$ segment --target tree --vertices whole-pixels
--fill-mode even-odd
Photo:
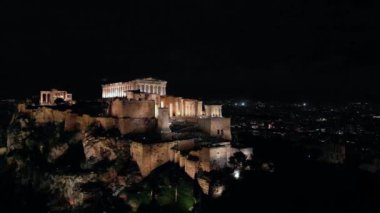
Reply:
[[[230,157],[229,162],[234,168],[241,168],[246,164],[247,160],[247,156],[243,153],[239,151],[240,152],[236,152],[233,154],[234,155]]]

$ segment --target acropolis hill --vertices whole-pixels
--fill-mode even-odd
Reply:
[[[249,158],[252,154],[252,148],[235,148],[231,146],[230,118],[222,117],[222,105],[205,105],[202,100],[172,96],[166,93],[167,81],[150,78],[144,78],[125,82],[110,83],[102,85],[101,101],[79,104],[72,101],[72,95],[63,90],[41,91],[40,105],[32,107],[24,104],[18,104],[18,112],[26,115],[34,120],[38,126],[50,123],[61,123],[65,132],[79,132],[83,144],[86,160],[97,159],[104,152],[108,152],[107,158],[111,160],[117,158],[117,155],[104,145],[95,145],[99,141],[108,141],[107,137],[99,137],[88,135],[87,130],[93,128],[101,128],[105,130],[118,130],[121,135],[120,139],[116,139],[116,143],[129,144],[128,150],[132,160],[136,162],[142,177],[146,177],[155,169],[167,163],[172,162],[179,165],[190,177],[198,182],[204,193],[213,196],[218,196],[223,192],[223,187],[209,187],[212,180],[207,174],[212,171],[217,171],[229,166],[229,159],[235,152],[242,152]],[[17,149],[12,138],[8,138],[8,150]],[[56,100],[61,97],[68,104],[60,105]],[[104,144],[113,144],[112,140]]]

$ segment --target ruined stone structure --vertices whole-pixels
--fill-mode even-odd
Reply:
[[[231,146],[229,142],[224,142],[226,143],[222,143],[216,144],[212,146],[207,147],[203,147],[199,152],[199,157],[201,164],[201,169],[208,172],[214,170],[218,170],[222,168],[224,168],[228,166],[229,159],[231,156]]]
[[[167,96],[166,93],[166,81],[159,80],[151,78],[143,78],[125,82],[114,83],[102,85],[102,98],[108,99],[109,98],[124,98],[129,101],[136,100],[136,101],[153,100],[155,103],[155,116],[158,117],[158,108],[169,108],[169,117],[199,117],[204,115],[203,106],[203,102],[199,100],[182,98],[183,97]],[[221,108],[217,108],[215,112],[214,107],[212,109],[214,115],[217,110],[221,110]],[[217,112],[218,116],[221,116],[221,112]]]
[[[160,107],[164,107],[169,109],[169,113],[170,117],[198,117],[203,115],[202,103],[203,102],[195,99],[185,99],[181,97],[167,96],[163,96],[165,97],[161,97]]]
[[[130,152],[133,158],[137,163],[143,176],[149,175],[152,170],[168,162],[173,162],[179,164],[190,177],[194,179],[199,171],[209,172],[213,170],[217,170],[228,166],[229,159],[234,153],[239,151],[239,149],[232,148],[229,141],[231,140],[230,119],[222,117],[222,105],[205,105],[203,110],[203,102],[199,100],[166,95],[166,81],[157,80],[152,78],[144,78],[122,83],[118,83],[103,85],[103,98],[118,98],[111,100],[110,115],[119,119],[132,118],[155,117],[157,120],[157,128],[156,132],[161,134],[161,141],[152,141],[148,142],[140,141],[136,141],[132,143]],[[189,139],[173,139],[173,135],[181,135],[171,131],[170,123],[181,122],[192,123],[193,128],[197,128],[207,135],[217,139],[213,141],[205,141],[198,144],[195,142],[197,137]],[[246,155],[251,150],[244,150]]]
[[[55,104],[55,100],[59,98],[63,99],[66,102],[70,104],[73,104],[74,102],[72,98],[72,94],[67,92],[68,91],[63,91],[55,89],[50,90],[52,91],[41,91],[40,94],[40,105],[45,106],[50,106]]]
[[[201,130],[207,133],[211,136],[222,138],[229,140],[231,140],[232,139],[230,127],[230,118],[214,117],[208,117],[204,118],[200,118],[197,120],[199,126]]]
[[[167,82],[165,81],[160,80],[152,78],[141,78],[143,79],[138,79],[126,82],[122,82],[107,84],[102,85],[102,97],[105,98],[123,97],[127,97],[127,92],[130,91],[138,90],[141,92],[153,94],[164,95],[166,95],[166,86]]]
[[[229,164],[229,159],[235,152],[239,152],[239,149],[231,148],[230,142],[208,143],[205,145],[197,145],[194,139],[190,139],[186,140],[179,140],[167,142],[148,143],[137,142],[133,142],[131,146],[131,154],[133,158],[137,163],[143,176],[149,175],[151,171],[168,162],[173,162],[179,164],[190,177],[194,179],[196,174],[201,170],[202,171],[209,172],[213,170],[219,170],[228,166]],[[248,156],[252,156],[252,149],[246,149],[244,153]]]
[[[205,116],[208,117],[222,117],[222,105],[205,105]]]
[[[230,118],[222,117],[222,105],[206,105],[200,100],[165,95],[167,82],[151,78],[144,78],[130,81],[102,85],[102,95],[104,107],[104,113],[97,116],[81,115],[73,113],[69,110],[61,111],[46,107],[29,110],[24,105],[18,108],[36,119],[37,124],[42,124],[50,122],[63,122],[66,131],[80,131],[85,132],[90,125],[96,124],[107,130],[117,128],[122,135],[146,133],[143,137],[131,137],[130,152],[132,159],[136,162],[143,177],[147,176],[156,168],[166,163],[171,162],[178,164],[192,178],[198,181],[205,194],[218,195],[223,191],[223,186],[211,186],[211,180],[204,178],[199,178],[197,174],[203,174],[229,166],[229,159],[234,153],[242,151],[248,157],[252,157],[252,149],[240,149],[231,147],[231,142]],[[85,154],[89,159],[93,153],[104,152],[107,157],[114,159],[115,155],[106,148],[91,145],[93,140],[89,138],[85,144],[85,149],[89,143],[91,152]],[[41,92],[41,103],[51,103],[52,96]],[[56,92],[54,97],[64,97],[69,101],[67,94]]]
[[[111,102],[110,112],[111,116],[121,118],[150,118],[155,117],[155,102],[151,100],[133,100],[117,99]]]

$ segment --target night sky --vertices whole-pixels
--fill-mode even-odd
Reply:
[[[73,92],[74,98],[97,98],[101,96],[100,86],[102,82],[120,81],[149,76],[167,80],[169,94],[200,98],[215,98],[245,97],[260,100],[345,100],[349,101],[364,100],[379,102],[380,98],[380,62],[379,58],[380,44],[380,22],[379,3],[364,0],[335,2],[322,0],[314,1],[277,0],[271,1],[231,1],[179,0],[157,1],[126,1],[122,4],[104,0],[100,3],[77,1],[74,5],[64,1],[54,1],[21,3],[17,0],[5,0],[0,3],[1,22],[0,53],[1,60],[0,83],[0,98],[23,98],[39,94],[39,90],[55,87]]]

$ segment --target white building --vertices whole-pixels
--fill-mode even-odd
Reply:
[[[50,90],[52,91],[40,91],[40,105],[53,105],[55,104],[55,100],[59,98],[63,99],[66,102],[70,104],[73,104],[74,102],[72,98],[72,94],[67,92],[68,91],[63,91],[55,89]]]
[[[152,78],[141,78],[143,79],[138,79],[126,82],[121,82],[106,84],[102,85],[102,98],[103,98],[126,97],[128,91],[134,91],[138,90],[141,92],[147,93],[151,94],[166,95],[166,86],[167,82],[165,81]]]

